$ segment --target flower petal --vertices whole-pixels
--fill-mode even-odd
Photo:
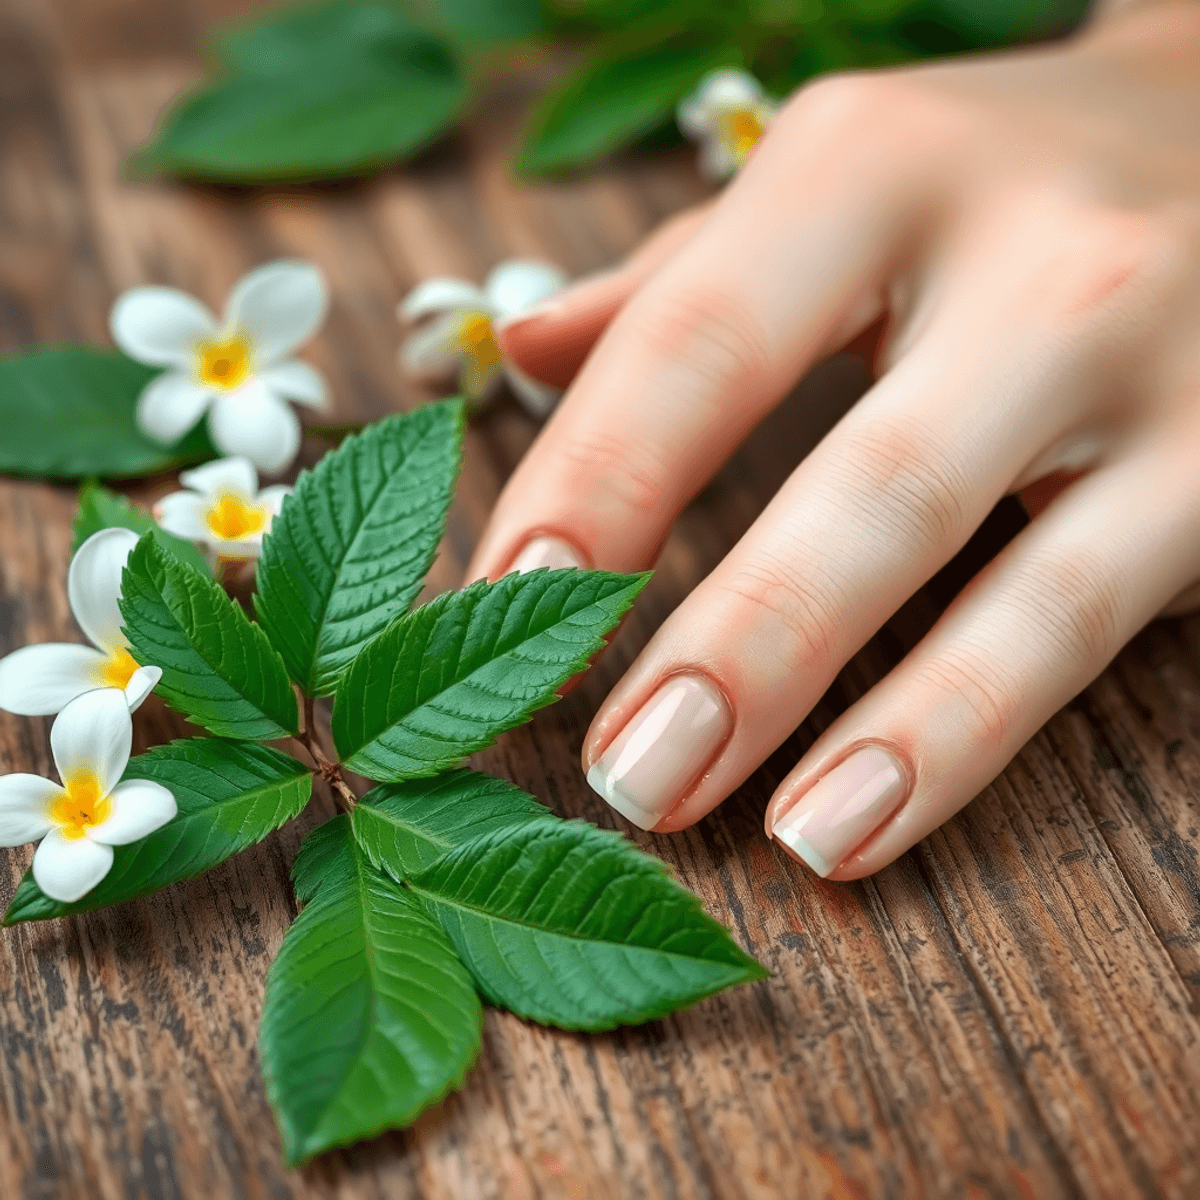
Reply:
[[[154,506],[153,513],[160,527],[167,532],[189,541],[204,542],[210,533],[204,520],[205,500],[195,491],[179,491],[163,497]]]
[[[101,688],[78,697],[65,707],[52,725],[50,737],[52,754],[61,778],[65,781],[74,773],[85,770],[95,775],[103,795],[107,795],[118,782],[129,760],[132,740],[132,721],[125,691],[115,688]]]
[[[276,363],[309,338],[322,323],[328,304],[328,294],[323,275],[313,264],[300,260],[279,260],[261,266],[243,277],[234,287],[226,306],[225,325],[230,331],[245,332],[251,340],[258,363],[263,367]]]
[[[22,648],[0,660],[0,708],[20,715],[39,716],[57,713],[73,699],[85,692],[103,686],[99,673],[107,660],[105,653],[92,647],[74,644],[41,644]]]
[[[522,371],[511,362],[506,362],[504,368],[508,383],[522,405],[532,416],[542,419],[548,416],[563,395],[562,390],[534,379]]]
[[[284,501],[293,491],[292,487],[285,485],[273,485],[262,490],[257,497],[259,502],[267,507],[272,516],[276,516],[280,513]]]
[[[198,423],[213,397],[212,389],[202,384],[191,376],[180,371],[171,371],[152,380],[142,391],[137,402],[136,419],[139,428],[149,437],[164,444],[175,442]]]
[[[448,378],[461,362],[464,352],[456,337],[463,322],[463,310],[456,309],[437,316],[410,335],[401,345],[398,357],[401,370],[421,378],[435,379]]]
[[[32,774],[18,773],[0,777],[0,846],[17,846],[40,838],[54,826],[47,813],[51,802],[62,791],[61,787],[46,779]]]
[[[717,181],[728,179],[736,173],[739,165],[739,158],[727,141],[716,133],[704,138],[699,155],[701,173],[710,180]]]
[[[543,301],[565,287],[568,281],[567,276],[558,268],[550,264],[535,260],[514,259],[501,263],[491,271],[485,284],[485,290],[491,305],[500,316],[509,316],[526,310]]]
[[[282,397],[304,404],[319,411],[328,411],[330,407],[327,387],[323,376],[314,368],[307,363],[296,359],[289,359],[269,367],[258,373],[262,382]]]
[[[173,288],[157,286],[142,286],[128,290],[117,299],[110,317],[110,327],[115,343],[129,356],[144,363],[190,370],[194,360],[196,343],[214,337],[217,327],[213,315],[203,304],[188,294]]]
[[[258,493],[258,476],[254,465],[247,457],[236,455],[218,459],[196,468],[181,472],[179,478],[181,484],[204,497],[231,490],[246,499],[253,499]]]
[[[245,455],[262,471],[276,473],[284,469],[291,463],[300,445],[301,431],[298,419],[287,403],[255,379],[235,392],[220,396],[212,409],[209,420],[210,433],[216,446],[227,454]]]
[[[87,539],[72,558],[68,574],[68,597],[71,609],[84,633],[97,647],[110,652],[127,644],[121,631],[122,618],[118,605],[123,569],[133,548],[140,538],[133,531],[121,528],[107,528],[99,531]]]
[[[177,804],[171,791],[157,783],[145,780],[130,780],[117,785],[108,796],[112,806],[108,819],[94,826],[88,833],[88,837],[99,843],[111,846],[127,844],[145,836],[173,819],[177,812]]]
[[[487,312],[490,305],[484,290],[465,280],[449,277],[438,277],[422,282],[412,289],[397,308],[397,315],[402,321],[412,322],[435,313],[479,309]]]
[[[52,829],[43,839],[34,855],[32,869],[34,879],[43,893],[52,899],[66,903],[77,901],[98,884],[109,873],[114,857],[112,847],[98,843],[87,837],[67,839],[59,829]]]
[[[125,689],[126,702],[131,713],[137,710],[153,691],[161,679],[163,673],[161,669],[155,666],[139,667],[130,677]]]

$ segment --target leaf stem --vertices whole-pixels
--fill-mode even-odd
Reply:
[[[303,726],[299,739],[308,751],[316,766],[318,775],[330,786],[336,804],[345,812],[350,813],[357,804],[357,797],[342,776],[339,762],[327,754],[321,745],[317,733],[313,697],[303,696]]]

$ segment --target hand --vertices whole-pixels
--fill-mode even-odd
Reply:
[[[505,347],[533,374],[567,376],[587,356],[564,401],[506,488],[472,565],[475,576],[541,565],[633,570],[650,567],[676,516],[807,367],[878,325],[877,383],[804,460],[736,547],[665,623],[597,714],[583,752],[592,785],[636,825],[668,833],[692,825],[735,789],[800,723],[851,655],[961,547],[1002,496],[1036,481],[1059,493],[969,586],[916,649],[823,735],[776,792],[765,817],[768,832],[823,876],[856,879],[889,863],[975,796],[1055,711],[1096,676],[1137,630],[1200,576],[1200,6],[1165,4],[1111,18],[1062,46],[818,81],[791,98],[739,177],[708,210],[681,217],[624,267],[584,284],[504,330]]]

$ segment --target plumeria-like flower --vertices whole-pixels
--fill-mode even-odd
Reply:
[[[254,559],[261,553],[263,537],[280,511],[284,498],[293,491],[290,487],[278,485],[259,490],[257,471],[248,458],[228,457],[180,474],[179,478],[185,489],[165,496],[154,507],[154,515],[163,529],[181,538],[206,545],[214,559]]]
[[[36,716],[56,713],[81,694],[97,689],[118,690],[129,711],[137,709],[157,684],[163,672],[156,666],[139,666],[129,652],[118,604],[123,569],[139,536],[128,529],[112,528],[99,531],[82,544],[71,562],[68,575],[68,599],[74,617],[93,646],[74,644],[44,644],[27,646],[0,659],[0,708],[23,715]]]
[[[677,120],[682,130],[700,145],[700,164],[705,174],[714,179],[726,179],[736,173],[757,145],[778,108],[778,103],[766,94],[756,78],[744,70],[728,68],[709,73],[692,93],[681,101],[677,110]]]
[[[414,288],[397,309],[404,322],[421,322],[421,326],[401,345],[400,365],[415,373],[440,380],[458,371],[462,390],[474,407],[481,407],[492,398],[505,378],[528,412],[543,418],[554,406],[562,392],[530,378],[504,357],[496,332],[500,323],[546,300],[564,287],[568,279],[560,270],[548,264],[530,260],[508,260],[492,270],[482,288],[462,279],[444,277],[427,280]]]
[[[126,354],[143,363],[170,368],[147,385],[137,403],[137,423],[148,436],[165,443],[173,443],[208,414],[210,435],[216,447],[226,454],[247,456],[261,470],[277,472],[289,465],[300,445],[301,427],[288,399],[322,410],[328,406],[324,380],[314,368],[289,356],[317,330],[325,314],[328,298],[323,276],[311,263],[283,259],[257,268],[238,281],[228,299],[221,323],[202,303],[180,290],[156,286],[136,287],[120,295],[110,316],[113,339]]]
[[[66,706],[55,720],[50,735],[52,754],[62,784],[23,772],[0,777],[0,846],[15,846],[42,838],[33,858],[32,874],[44,894],[63,903],[78,900],[104,878],[113,864],[113,846],[131,843],[163,825],[177,814],[176,800],[166,787],[148,780],[119,781],[129,760],[132,741],[132,721],[128,706],[115,689],[102,689],[82,695]]]

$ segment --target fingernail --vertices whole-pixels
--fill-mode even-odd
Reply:
[[[908,789],[907,773],[893,755],[878,746],[868,746],[854,752],[820,779],[772,825],[772,835],[822,877],[826,877],[891,815],[904,799]]]
[[[497,334],[502,334],[518,325],[537,320],[553,315],[563,307],[557,295],[555,298],[544,301],[529,308],[497,318],[493,322],[493,331]]]
[[[499,334],[521,324],[559,315],[565,310],[578,304],[581,296],[585,298],[589,289],[596,284],[604,284],[621,269],[617,267],[605,268],[580,277],[561,290],[545,300],[526,309],[496,319],[493,323],[493,330]]]
[[[508,574],[523,573],[542,568],[554,570],[571,568],[584,569],[586,565],[578,551],[568,543],[560,538],[549,536],[542,536],[533,539],[523,548],[513,561],[508,570]]]
[[[653,829],[676,805],[729,736],[734,718],[722,693],[707,679],[698,675],[678,675],[666,681],[642,707],[587,772],[588,784],[619,813],[643,830]]]

